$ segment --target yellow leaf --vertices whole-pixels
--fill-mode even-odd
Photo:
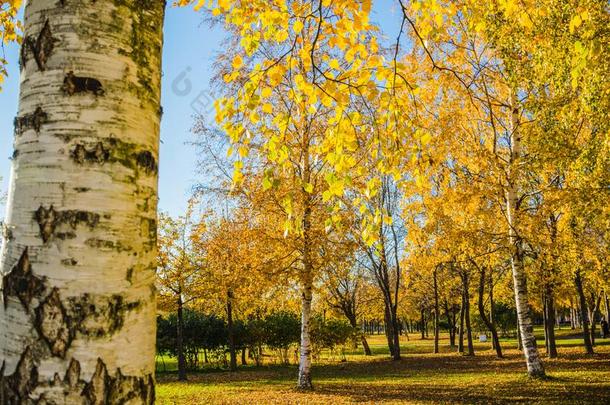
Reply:
[[[233,60],[232,62],[232,66],[234,69],[238,69],[243,65],[243,61],[240,55],[236,55]]]

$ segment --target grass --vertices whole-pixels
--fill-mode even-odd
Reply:
[[[375,356],[365,357],[357,352],[347,352],[345,362],[340,361],[341,356],[323,357],[315,363],[313,370],[315,392],[301,392],[294,389],[297,372],[297,365],[285,366],[270,364],[261,367],[247,366],[234,373],[210,369],[189,375],[189,382],[178,383],[174,372],[158,373],[157,404],[310,404],[379,403],[544,403],[597,404],[610,403],[610,340],[598,340],[595,356],[586,356],[577,335],[566,329],[558,331],[559,359],[545,359],[548,379],[527,379],[522,354],[518,351],[514,340],[502,341],[506,359],[496,359],[489,343],[476,343],[476,357],[461,356],[450,350],[446,336],[441,341],[442,354],[432,354],[432,339],[421,340],[412,335],[410,340],[402,339],[401,346],[404,355],[401,361],[389,361],[383,336],[370,336],[369,340]],[[174,362],[166,361],[167,365],[173,366]]]

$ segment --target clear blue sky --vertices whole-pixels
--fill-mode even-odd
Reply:
[[[192,9],[168,7],[165,25],[165,39],[163,61],[163,79],[162,102],[164,111],[161,129],[160,172],[159,188],[160,198],[159,203],[160,209],[174,215],[179,215],[184,209],[192,188],[204,175],[196,171],[196,151],[187,141],[194,139],[191,131],[196,113],[200,111],[210,111],[213,102],[208,92],[210,79],[212,72],[211,65],[216,54],[220,49],[223,33],[219,28],[212,30],[206,25],[201,23],[201,14],[195,13]],[[18,67],[18,46],[12,45],[4,48],[4,56],[9,62],[9,76],[3,85],[3,89],[0,93],[0,175],[2,179],[0,183],[0,194],[7,190],[13,137],[13,120],[17,110],[19,72]],[[382,25],[389,38],[395,38],[400,20],[394,0],[374,0],[374,20]],[[0,218],[4,217],[4,207],[0,205]]]

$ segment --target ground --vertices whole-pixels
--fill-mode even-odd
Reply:
[[[375,356],[365,357],[356,350],[346,355],[346,361],[340,356],[326,356],[316,362],[313,371],[315,392],[300,392],[294,389],[298,366],[269,365],[258,367],[250,366],[233,373],[211,369],[190,374],[188,383],[178,383],[174,372],[158,372],[157,404],[311,404],[376,403],[528,403],[610,404],[610,340],[599,340],[594,357],[585,355],[581,343],[572,330],[559,330],[559,359],[544,359],[548,377],[542,380],[526,378],[524,361],[513,340],[503,339],[506,358],[496,359],[489,343],[476,343],[476,357],[461,356],[451,350],[445,336],[442,340],[441,354],[432,354],[432,339],[421,340],[418,336],[403,337],[402,344],[403,359],[399,361],[389,360],[382,336],[370,336],[369,340]],[[166,360],[166,367],[171,369],[176,363]]]

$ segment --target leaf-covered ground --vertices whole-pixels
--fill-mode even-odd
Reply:
[[[513,341],[503,341],[504,346],[508,347],[505,359],[496,359],[488,343],[476,344],[477,352],[476,357],[464,357],[451,352],[443,340],[443,353],[437,355],[426,353],[432,350],[432,339],[420,340],[415,336],[403,341],[403,360],[397,362],[389,360],[383,346],[383,338],[379,336],[370,337],[376,355],[368,358],[354,353],[347,356],[347,361],[342,362],[339,356],[319,360],[314,367],[315,392],[300,392],[294,389],[297,367],[272,365],[261,367],[245,367],[234,373],[214,370],[190,374],[188,383],[177,383],[174,373],[159,373],[158,378],[157,398],[159,404],[329,404],[362,403],[570,403],[610,404],[610,340],[599,340],[595,356],[585,356],[579,340],[569,335],[570,331],[560,331],[559,358],[554,360],[546,359],[545,364],[549,377],[542,380],[533,380],[526,377],[524,362]]]

